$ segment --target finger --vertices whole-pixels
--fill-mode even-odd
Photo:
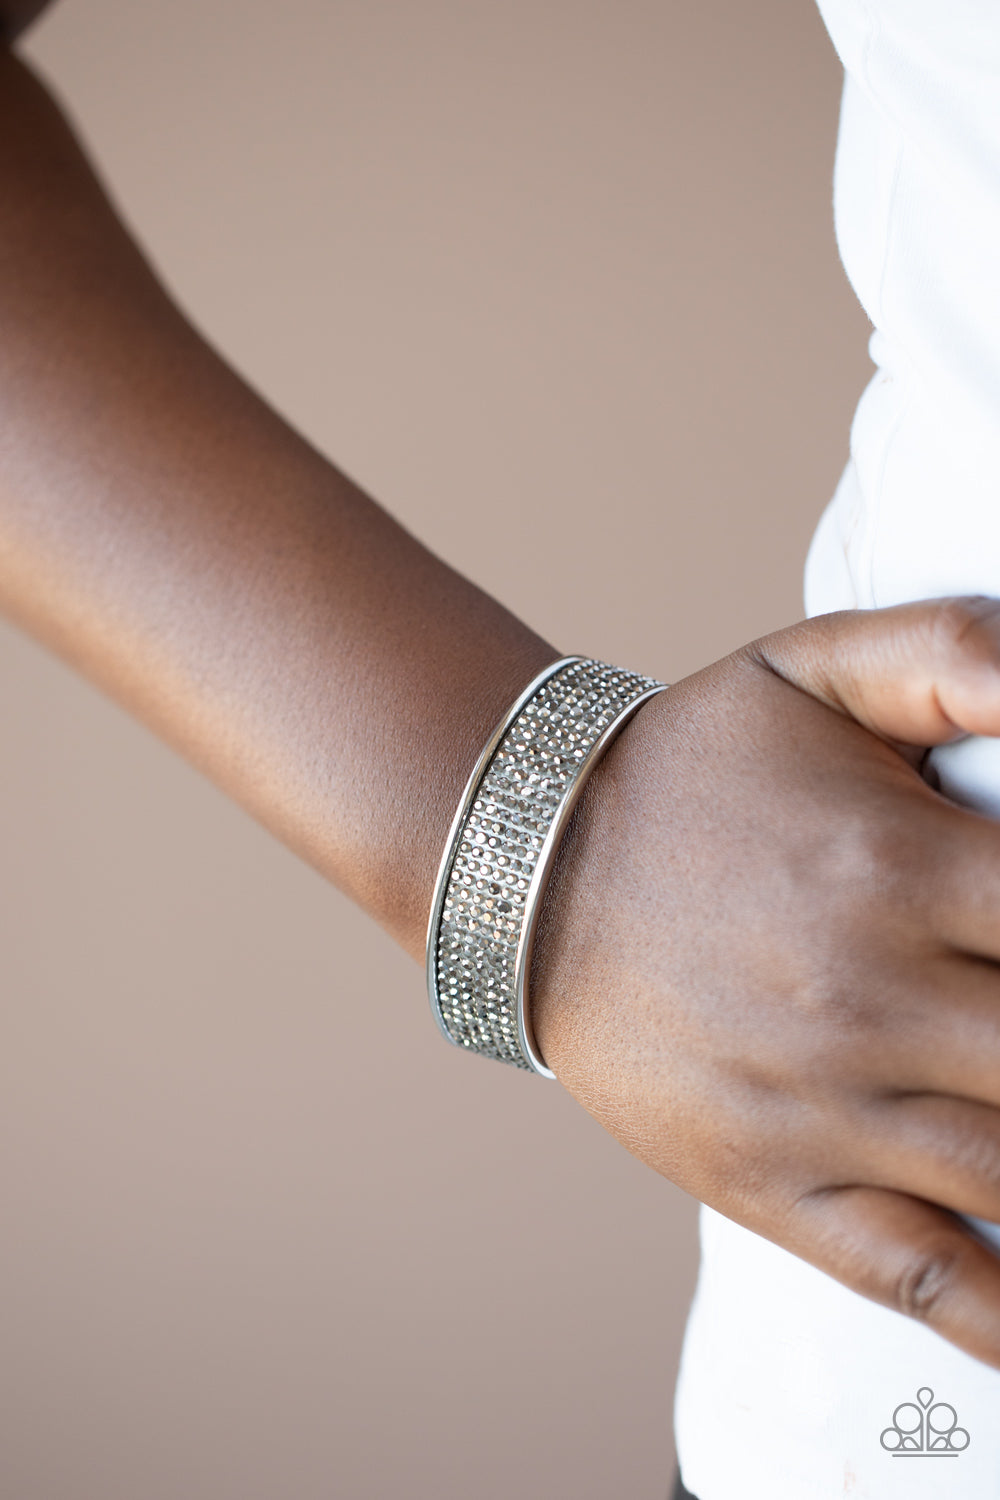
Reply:
[[[935,936],[962,952],[1000,960],[1000,822],[934,798],[922,808],[922,834],[927,855],[924,876]]]
[[[746,649],[753,658],[822,702],[841,711],[883,737],[911,745],[929,746],[945,743],[964,733],[1000,735],[1000,600],[981,596],[962,596],[900,605],[880,610],[839,612],[817,617],[757,641]]]
[[[781,1243],[858,1293],[924,1324],[973,1357],[1000,1370],[1000,1259],[946,1210],[918,1198],[872,1186],[841,1186],[805,1195],[797,1204]]]
[[[885,1097],[866,1109],[863,1141],[853,1154],[851,1171],[871,1184],[910,1194],[957,1213],[974,1216],[1000,1224],[1000,1109],[990,1104],[944,1094],[914,1093]]]
[[[901,952],[927,955],[954,951],[1000,961],[1000,821],[957,805],[934,791],[901,766],[889,800],[885,795],[885,782],[875,783],[872,797],[858,777],[850,795],[839,797],[839,825],[827,837],[830,858],[850,859],[851,865],[832,864],[830,868],[846,870],[852,893],[862,901],[864,916],[871,912],[870,900],[882,903],[881,930],[886,938],[902,938]]]
[[[1000,1109],[1000,968],[994,963],[951,951],[914,960],[907,967],[881,978],[873,971],[870,992],[845,1003],[845,1024],[836,1046],[827,1050],[827,1067],[830,1080],[852,1080],[868,1098],[900,1097],[913,1094],[939,1094],[971,1099]],[[862,1033],[866,1041],[861,1049],[857,1040]]]

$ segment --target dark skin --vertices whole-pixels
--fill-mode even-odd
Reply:
[[[46,7],[48,0],[9,0],[0,7],[0,35],[7,44],[14,41]]]
[[[6,612],[86,672],[222,784],[274,832],[374,915],[410,952],[419,953],[440,848],[469,768],[507,702],[558,652],[430,553],[274,414],[204,343],[169,301],[116,218],[53,103],[27,70],[10,53],[0,59],[0,171],[5,211],[0,246],[0,397],[5,413],[0,462],[0,592]]]
[[[678,684],[643,707],[592,774],[549,886],[532,975],[532,1017],[541,1052],[566,1088],[634,1154],[708,1203],[867,1295],[925,1322],[977,1358],[1000,1369],[1000,1262],[955,1215],[1000,1216],[1000,828],[943,800],[918,774],[923,750],[966,732],[1000,735],[1000,604],[972,598],[825,617],[776,633]],[[167,297],[113,212],[56,104],[13,54],[0,52],[0,595],[3,610],[149,724],[421,958],[434,875],[454,808],[483,741],[526,682],[560,652],[423,547],[264,404],[195,332]],[[0,3],[0,23],[11,38],[40,6]]]

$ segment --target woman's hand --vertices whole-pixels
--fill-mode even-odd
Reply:
[[[824,616],[763,639],[672,687],[639,711],[592,776],[547,893],[532,978],[532,1019],[541,1052],[570,1093],[635,1155],[715,1209],[808,1260],[858,1292],[918,1318],[979,1359],[1000,1368],[1000,1262],[955,1215],[1000,1216],[1000,826],[949,803],[920,778],[921,750],[967,732],[1000,736],[1000,602],[975,597]]]

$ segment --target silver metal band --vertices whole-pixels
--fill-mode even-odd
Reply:
[[[663,683],[583,657],[566,657],[550,665],[529,684],[492,735],[471,776],[452,825],[438,874],[427,937],[427,982],[432,1008],[442,1033],[451,1043],[550,1078],[555,1076],[540,1057],[532,1035],[526,996],[533,941],[544,889],[562,835],[589,773],[613,738],[643,703],[666,687]]]

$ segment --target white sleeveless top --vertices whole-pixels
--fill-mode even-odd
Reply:
[[[846,271],[876,330],[870,344],[877,371],[861,398],[852,429],[850,462],[816,533],[806,567],[806,612],[883,606],[921,597],[971,592],[1000,595],[1000,0],[818,0],[846,73],[835,176],[836,233]],[[685,1338],[675,1416],[684,1484],[702,1500],[1000,1500],[1000,1376],[925,1328],[851,1292],[816,1269],[706,1207],[701,1209],[702,1268]],[[972,738],[934,753],[944,791],[958,800],[1000,817],[1000,741]],[[928,1453],[928,1426],[949,1445]],[[895,1457],[904,1430],[916,1445]],[[1000,1229],[977,1222],[999,1248]]]

